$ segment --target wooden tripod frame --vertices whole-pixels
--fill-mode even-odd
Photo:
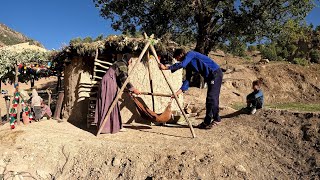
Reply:
[[[157,54],[154,47],[151,43],[153,39],[153,35],[150,36],[150,38],[145,34],[144,34],[146,41],[147,41],[145,46],[140,55],[137,61],[133,66],[129,73],[128,77],[124,83],[123,84],[121,88],[118,92],[116,97],[114,99],[107,112],[106,116],[102,122],[102,123],[97,133],[97,137],[100,134],[108,119],[111,113],[118,101],[121,95],[129,81],[129,77],[138,63],[140,63],[145,54],[149,47],[151,49],[152,53],[157,61],[158,64],[160,64]],[[178,98],[175,93],[175,92],[172,87],[162,69],[161,71],[163,76],[173,95],[177,103],[179,108],[188,124],[193,138],[196,138],[192,125],[178,100]]]

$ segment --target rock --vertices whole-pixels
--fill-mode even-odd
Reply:
[[[115,166],[120,166],[121,162],[120,159],[119,159],[116,157],[114,157],[112,161],[112,166],[117,167]]]
[[[259,63],[264,64],[266,64],[270,62],[268,59],[261,59],[259,62]]]
[[[225,74],[227,74],[233,72],[233,69],[227,69],[225,72]]]
[[[247,172],[245,168],[241,165],[237,165],[239,166],[236,166],[236,170],[240,172],[246,173]]]

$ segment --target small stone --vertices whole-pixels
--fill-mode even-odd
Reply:
[[[236,166],[236,169],[240,172],[246,173],[246,169],[241,165],[237,165],[239,166]]]
[[[266,64],[270,62],[268,59],[261,59],[259,62],[263,64]]]
[[[116,167],[114,166],[120,166],[121,162],[120,159],[119,159],[116,157],[114,157],[112,161],[112,166]]]

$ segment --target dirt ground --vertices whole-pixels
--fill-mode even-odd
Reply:
[[[265,65],[255,64],[255,61],[248,63],[244,60],[237,62],[232,57],[228,57],[228,64],[223,63],[225,59],[216,60],[227,70],[224,76],[224,82],[220,99],[223,122],[209,130],[194,129],[197,137],[193,139],[189,129],[184,122],[179,125],[151,126],[134,123],[126,126],[126,131],[111,135],[101,135],[97,137],[90,132],[75,126],[65,121],[60,123],[54,120],[43,121],[25,126],[21,125],[10,131],[8,123],[0,127],[0,173],[7,179],[133,179],[276,179],[320,179],[320,113],[306,113],[267,109],[261,110],[254,115],[243,114],[231,108],[232,104],[244,102],[245,95],[251,91],[250,85],[253,80],[259,77],[264,77],[264,90],[267,103],[280,102],[287,102],[320,103],[320,91],[320,66],[301,67],[285,63],[272,63]],[[192,123],[196,125],[201,122],[204,115],[206,91],[195,88],[191,88],[185,95],[185,103],[189,103],[193,111],[199,113],[198,117],[192,118]],[[44,81],[38,85],[46,86],[49,81]]]
[[[184,126],[169,126],[164,127],[139,125],[135,124],[126,126],[127,131],[112,135],[101,135],[97,137],[66,122],[59,123],[53,120],[44,121],[26,126],[21,126],[14,130],[9,130],[7,126],[0,127],[0,171],[4,174],[6,180],[16,174],[27,179],[156,179],[293,179],[318,179],[320,175],[320,144],[319,140],[320,114],[314,113],[296,113],[284,111],[264,110],[253,116],[245,115],[224,118],[222,123],[210,130],[195,130],[197,137],[192,140],[190,130]],[[231,114],[229,110],[222,113]],[[200,120],[192,120],[196,124]]]

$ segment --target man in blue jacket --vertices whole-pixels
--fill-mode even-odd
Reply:
[[[206,101],[206,115],[204,121],[196,127],[203,129],[210,129],[214,125],[218,124],[221,120],[219,113],[219,98],[222,81],[223,75],[222,71],[217,63],[216,63],[211,59],[209,57],[202,54],[194,51],[190,51],[187,53],[182,49],[176,49],[173,56],[179,62],[170,66],[166,66],[162,64],[159,65],[160,69],[165,70],[171,70],[172,73],[179,69],[183,68],[186,69],[186,79],[183,83],[181,87],[176,93],[177,96],[183,92],[187,91],[189,87],[190,79],[191,81],[192,73],[195,72],[200,73],[204,78],[208,86],[207,96]]]

